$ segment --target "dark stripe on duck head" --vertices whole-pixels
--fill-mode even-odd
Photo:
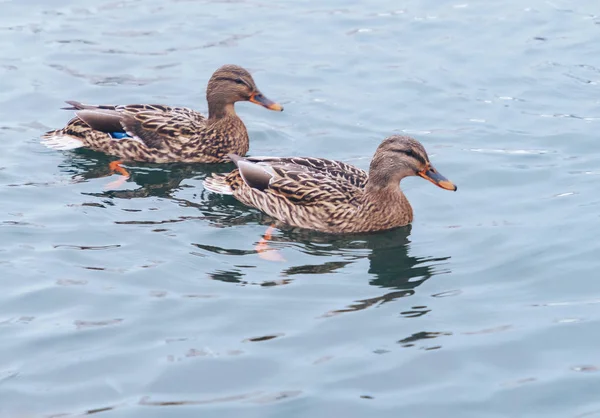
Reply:
[[[420,162],[421,164],[426,165],[428,162],[423,156],[415,152],[411,149],[393,149],[394,152],[400,153],[412,158]]]
[[[226,77],[224,76],[222,77],[217,77],[213,79],[216,81],[228,81],[249,87],[250,89],[254,88],[247,82],[241,78]]]

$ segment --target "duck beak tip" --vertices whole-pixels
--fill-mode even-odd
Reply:
[[[283,111],[284,107],[279,104],[269,99],[263,95],[259,91],[258,93],[254,92],[248,100],[253,103],[257,104],[270,110],[277,111]]]
[[[457,186],[438,172],[430,169],[419,172],[418,175],[429,181],[437,186],[446,190],[457,191]]]

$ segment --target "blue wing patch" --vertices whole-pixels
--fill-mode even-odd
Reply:
[[[114,138],[117,139],[131,138],[130,136],[123,132],[113,132],[109,134]]]

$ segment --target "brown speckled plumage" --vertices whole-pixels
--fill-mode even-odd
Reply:
[[[214,73],[207,86],[207,98],[209,109],[208,118],[189,108],[142,104],[128,105],[84,105],[74,101],[66,102],[73,106],[66,109],[76,110],[76,115],[64,128],[48,132],[43,136],[43,140],[48,146],[59,149],[67,149],[82,146],[127,160],[159,163],[178,162],[192,163],[197,162],[210,163],[223,162],[229,152],[244,156],[249,148],[248,134],[245,126],[234,110],[234,103],[238,101],[251,101],[273,110],[282,110],[282,107],[264,97],[257,88],[250,74],[243,68],[233,65],[225,65]],[[126,134],[125,138],[117,139],[110,134],[114,132]],[[63,138],[67,139],[68,145],[64,146]]]
[[[238,168],[225,175],[213,175],[205,180],[205,187],[211,191],[230,194],[243,203],[261,210],[267,214],[289,225],[331,233],[354,233],[386,230],[406,225],[413,221],[413,212],[410,204],[399,187],[400,179],[413,175],[419,175],[446,189],[455,190],[455,186],[437,172],[430,163],[426,151],[418,141],[408,137],[396,135],[384,140],[378,148],[371,163],[369,173],[343,162],[317,158],[299,158],[256,157],[244,158],[231,155]]]

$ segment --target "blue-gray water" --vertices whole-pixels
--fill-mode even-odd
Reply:
[[[2,0],[0,8],[0,418],[99,416],[104,417],[344,417],[600,417],[600,299],[598,226],[600,166],[597,135],[600,125],[600,5],[593,1],[540,0],[474,1],[314,1]],[[92,103],[160,103],[190,106],[206,112],[205,85],[215,68],[229,62],[250,68],[261,91],[286,107],[281,114],[245,102],[236,106],[251,136],[250,155],[320,155],[366,167],[378,143],[389,134],[403,132],[422,140],[437,168],[460,187],[457,193],[446,192],[417,177],[402,182],[416,213],[413,226],[382,234],[342,238],[277,229],[273,244],[286,261],[265,261],[253,251],[270,221],[230,198],[204,192],[202,178],[219,167],[127,165],[133,176],[119,191],[104,190],[111,180],[107,156],[87,151],[58,152],[41,147],[37,139],[45,130],[62,126],[72,114],[60,109],[68,99]]]

